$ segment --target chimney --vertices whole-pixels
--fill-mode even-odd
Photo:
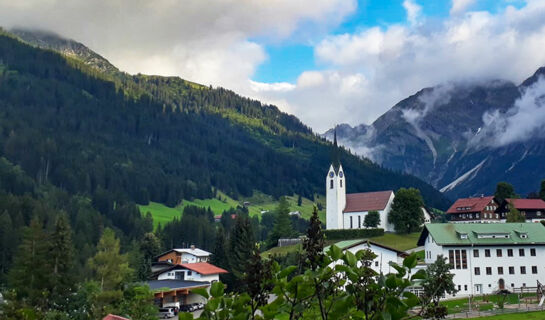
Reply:
[[[191,250],[195,250],[195,245],[191,245],[190,248]]]
[[[479,197],[484,198],[484,194],[480,194],[482,195]]]

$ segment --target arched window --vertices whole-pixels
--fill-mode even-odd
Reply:
[[[344,187],[343,186],[343,181],[341,178],[340,183],[340,188]]]
[[[333,179],[331,179],[330,182],[330,189],[333,189]]]

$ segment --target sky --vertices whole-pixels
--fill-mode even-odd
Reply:
[[[398,102],[423,88],[454,81],[479,81],[499,78],[519,83],[545,64],[545,0],[318,0],[153,0],[0,0],[0,25],[7,29],[15,27],[47,30],[83,43],[126,72],[177,76],[207,85],[229,88],[240,94],[276,105],[282,110],[295,115],[320,133],[340,123],[369,124]]]

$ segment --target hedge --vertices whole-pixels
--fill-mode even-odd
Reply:
[[[339,240],[352,239],[365,238],[376,237],[384,235],[384,229],[378,228],[373,229],[342,229],[324,230],[324,233],[327,240]]]

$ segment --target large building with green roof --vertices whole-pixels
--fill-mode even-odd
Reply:
[[[513,291],[522,287],[536,287],[538,282],[545,283],[545,227],[540,223],[462,224],[426,224],[417,244],[425,247],[425,263],[431,264],[441,255],[446,258],[451,265],[451,272],[455,274],[454,281],[459,291],[457,295],[469,295],[488,294],[503,290]]]

